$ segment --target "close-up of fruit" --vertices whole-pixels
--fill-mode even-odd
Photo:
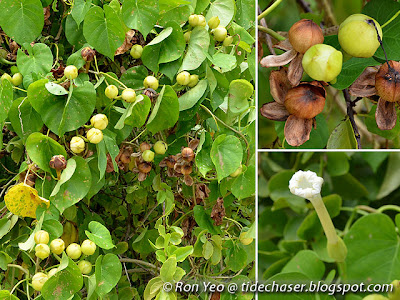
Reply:
[[[121,95],[121,96],[124,101],[128,103],[131,103],[135,102],[136,98],[136,94],[135,90],[131,89],[132,88],[128,88],[124,90],[123,91]]]
[[[23,80],[23,77],[21,73],[15,73],[12,77],[11,82],[14,86],[18,86],[22,84]]]
[[[39,231],[35,233],[34,238],[36,244],[48,244],[49,242],[49,236],[48,232],[43,230],[39,230]]]
[[[50,247],[46,244],[37,244],[35,247],[35,255],[41,259],[46,259],[50,254]]]
[[[83,260],[78,263],[78,268],[80,269],[81,273],[87,275],[85,274],[89,274],[92,270],[92,264],[90,262]]]
[[[108,97],[110,99],[115,99],[118,95],[118,88],[114,85],[108,85],[106,89],[105,88],[105,93],[106,97]]]
[[[108,119],[106,115],[102,114],[95,114],[90,120],[91,125],[95,128],[101,130],[105,130],[108,125]]]
[[[66,253],[70,258],[74,260],[79,259],[82,254],[81,247],[80,245],[75,243],[71,243],[66,249]]]
[[[87,239],[83,241],[81,245],[81,250],[84,255],[89,255],[87,256],[94,254],[96,250],[96,244],[92,241]]]
[[[190,75],[189,79],[189,83],[186,85],[191,88],[192,88],[196,86],[198,84],[199,80],[199,76],[197,75]]]
[[[59,255],[64,251],[65,247],[65,242],[61,239],[55,239],[50,242],[50,249],[52,253]]]
[[[32,287],[37,291],[41,291],[43,287],[43,286],[49,278],[48,275],[45,274],[41,272],[39,272],[35,274],[32,279]]]
[[[67,79],[72,80],[77,78],[78,76],[78,70],[75,65],[70,65],[66,67],[64,71],[64,75]]]
[[[344,51],[354,57],[362,57],[367,58],[373,56],[380,45],[377,35],[378,33],[381,40],[383,39],[382,30],[380,24],[375,20],[367,15],[359,14],[355,14],[350,16],[340,24],[338,35],[339,43]]]
[[[293,24],[288,33],[289,37],[289,41],[293,48],[298,52],[302,53],[306,53],[308,49],[315,45],[324,43],[324,38],[322,30],[318,25],[311,20],[303,19]]]
[[[144,80],[143,85],[144,83],[144,87],[154,89],[152,90],[157,90],[159,86],[159,81],[153,76],[147,76]]]
[[[141,45],[137,44],[135,45],[133,45],[130,51],[130,55],[135,59],[139,59],[142,55],[143,51],[143,47]]]
[[[184,72],[179,73],[176,78],[178,84],[185,86],[189,84],[190,80],[190,73],[186,71],[182,71]]]
[[[76,136],[72,138],[70,144],[70,148],[73,153],[78,154],[84,151],[85,149],[85,141],[80,137]]]
[[[153,147],[156,154],[163,155],[165,154],[168,148],[168,145],[163,141],[157,141],[154,145]]]
[[[103,139],[103,135],[102,131],[96,128],[91,128],[86,134],[86,136],[89,142],[93,144],[97,144],[101,142]]]
[[[227,31],[225,27],[221,26],[218,26],[217,28],[213,30],[213,34],[216,41],[221,42],[222,42],[226,39],[227,35]]]
[[[210,18],[208,22],[208,25],[210,29],[214,29],[218,27],[220,24],[220,20],[218,16],[213,16],[215,17]]]
[[[145,150],[142,154],[142,157],[145,162],[152,162],[154,160],[155,154],[153,151],[149,150]]]

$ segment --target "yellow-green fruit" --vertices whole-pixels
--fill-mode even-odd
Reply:
[[[231,177],[237,177],[241,174],[242,174],[243,169],[243,165],[240,165],[237,170],[230,174]]]
[[[369,295],[363,298],[363,300],[388,300],[388,298],[378,294],[372,294],[370,295]]]
[[[35,255],[40,258],[43,259],[47,258],[50,254],[50,249],[48,245],[46,244],[37,244],[35,248]]]
[[[186,43],[189,43],[191,35],[191,31],[189,31],[184,34],[184,38]]]
[[[70,142],[70,149],[73,153],[78,154],[84,151],[85,149],[85,141],[80,137],[76,136],[72,138]]]
[[[220,24],[220,20],[218,16],[216,16],[212,17],[208,22],[208,25],[210,29],[214,29],[218,27]]]
[[[198,25],[199,26],[205,27],[207,24],[205,17],[203,15],[199,15],[198,18],[199,18]]]
[[[134,89],[128,88],[124,90],[121,95],[122,99],[128,103],[132,103],[136,101],[136,94]]]
[[[89,256],[90,255],[94,254],[96,250],[96,244],[92,241],[88,239],[87,239],[83,241],[81,245],[81,249],[82,253]]]
[[[49,277],[45,274],[41,272],[39,272],[35,274],[32,279],[32,284],[33,288],[37,291],[41,291],[43,287],[43,286],[48,279]]]
[[[64,70],[64,74],[66,78],[72,80],[78,77],[78,69],[73,65],[68,65]]]
[[[55,254],[59,255],[64,251],[65,247],[65,242],[61,239],[55,239],[51,241],[50,246],[51,252]]]
[[[186,71],[183,71],[179,73],[176,78],[178,84],[185,86],[189,84],[190,78],[190,73]]]
[[[225,27],[220,26],[215,29],[214,29],[213,33],[215,40],[219,42],[223,42],[227,36],[227,31]]]
[[[378,22],[372,18],[368,16],[361,14],[355,14],[350,16],[340,25],[338,35],[339,42],[343,50],[349,54],[355,57],[363,57],[365,58],[372,57],[380,45],[377,37],[377,33],[374,25],[375,24],[382,40],[382,30]]]
[[[154,152],[150,150],[146,150],[142,153],[142,157],[144,161],[148,162],[152,162],[154,160],[154,156],[155,156]]]
[[[388,296],[389,300],[400,300],[400,282],[399,280],[395,280],[390,284],[393,285],[393,289],[392,292],[388,292]]]
[[[190,75],[190,79],[188,85],[188,87],[192,88],[198,84],[199,80],[199,76],[197,75]]]
[[[133,45],[131,49],[130,54],[134,59],[139,59],[142,55],[143,51],[143,47],[141,45],[135,44],[137,45]]]
[[[150,88],[154,90],[157,90],[159,86],[159,83],[157,79],[153,76],[147,76],[144,80],[144,82],[143,83],[145,88]]]
[[[77,259],[81,256],[82,253],[80,245],[75,243],[73,243],[69,245],[66,250],[67,255],[72,259],[76,260]]]
[[[199,22],[199,16],[195,14],[194,14],[190,16],[189,17],[189,24],[193,27],[194,27],[198,26]]]
[[[108,125],[108,119],[106,115],[102,114],[97,114],[93,116],[90,121],[92,126],[97,129],[102,130],[104,130]]]
[[[244,245],[248,245],[252,243],[254,239],[250,237],[247,236],[247,232],[242,232],[239,237],[240,242]]]
[[[114,85],[109,85],[105,90],[105,95],[110,99],[115,99],[118,95],[118,88]]]
[[[18,86],[23,83],[23,78],[21,73],[16,73],[12,76],[11,82],[14,86]]]
[[[48,232],[43,230],[39,230],[39,231],[35,233],[34,238],[36,244],[48,244],[49,240],[49,236]]]
[[[331,46],[323,44],[317,44],[308,49],[304,55],[302,62],[303,67],[305,72],[312,78],[319,81],[331,82],[339,75],[342,69],[342,63],[343,57],[342,53]]]
[[[168,148],[168,146],[165,142],[161,141],[157,141],[154,145],[153,147],[155,152],[156,153],[160,155],[164,155],[166,152]]]
[[[1,77],[1,79],[0,77],[1,82],[5,80],[8,80],[11,84],[12,82],[12,78],[8,73],[4,73]]]
[[[227,47],[231,45],[233,41],[233,36],[227,36],[223,42],[223,46]]]
[[[89,274],[91,272],[92,268],[92,264],[90,262],[83,260],[78,263],[78,267],[80,270],[82,274]]]
[[[88,139],[90,143],[96,144],[100,143],[103,139],[103,134],[101,130],[95,128],[91,128],[87,133],[87,139]]]

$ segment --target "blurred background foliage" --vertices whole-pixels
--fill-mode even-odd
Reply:
[[[299,272],[313,280],[324,279],[326,283],[340,275],[339,271],[326,251],[326,240],[320,223],[310,202],[291,194],[288,187],[288,181],[297,170],[310,170],[325,178],[321,194],[340,236],[345,240],[349,253],[347,261],[348,279],[358,282],[368,279],[388,283],[400,276],[398,272],[389,271],[399,256],[399,251],[385,252],[385,247],[399,247],[398,230],[394,228],[394,221],[399,229],[400,221],[400,207],[398,206],[400,198],[400,153],[394,152],[270,152],[259,154],[259,176],[258,180],[259,214],[258,252],[259,258],[259,280],[274,279],[290,272]],[[392,236],[373,239],[374,230],[378,230],[383,235]],[[363,299],[349,295],[345,298],[336,295],[337,299]],[[353,236],[360,236],[359,242],[352,242]],[[362,238],[362,234],[370,235],[370,241]],[[306,299],[314,299],[314,295],[305,294]],[[334,299],[325,294],[323,299]],[[275,299],[266,295],[262,299]],[[286,295],[290,300],[291,295]]]
[[[361,13],[363,7],[369,1],[363,0],[285,0],[280,4],[265,18],[268,27],[276,31],[285,36],[287,32],[294,23],[303,18],[311,19],[324,28],[338,25],[350,15],[357,13]],[[317,130],[312,130],[310,140],[298,148],[308,149],[325,148],[330,133],[344,120],[346,113],[346,106],[341,91],[328,86],[327,90],[328,94],[326,104],[322,115],[317,117]],[[365,99],[355,107],[358,114],[362,121],[358,123],[362,138],[361,143],[364,148],[378,148],[397,147],[400,145],[398,137],[387,136],[375,127],[373,115],[369,116],[368,112],[371,112],[372,103]],[[283,133],[284,122],[277,122],[269,120],[259,114],[259,148],[262,149],[279,147],[282,139]],[[269,75],[272,69],[263,68],[259,64],[258,69],[259,78],[258,83],[258,102],[260,107],[265,103],[273,101],[272,97],[269,90]],[[263,56],[271,55],[265,42],[265,33],[259,32],[259,40],[263,49]],[[266,0],[259,0],[259,12],[264,10],[271,5],[274,1]],[[338,42],[336,36],[325,37],[325,43],[333,45]],[[300,3],[309,3],[311,12],[305,13]],[[285,143],[283,148],[294,148]],[[276,54],[282,54],[282,51],[276,49]],[[281,135],[281,140],[279,140],[277,131]],[[350,58],[345,56],[344,60]],[[309,81],[305,75],[305,80]]]

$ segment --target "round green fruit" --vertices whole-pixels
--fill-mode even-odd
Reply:
[[[81,137],[75,136],[71,139],[70,144],[70,149],[73,153],[78,154],[84,151],[85,149],[85,142]]]
[[[123,91],[121,95],[122,99],[128,103],[132,103],[136,101],[136,93],[134,89],[128,88],[124,90]]]
[[[216,16],[212,17],[208,22],[208,25],[210,29],[214,29],[218,27],[220,24],[220,20],[218,16]]]
[[[159,83],[157,79],[153,76],[147,76],[144,80],[144,82],[143,83],[145,88],[150,88],[154,90],[157,90],[159,86]]]
[[[36,244],[48,244],[49,240],[49,236],[48,232],[43,230],[39,230],[39,231],[35,233],[34,238]]]
[[[133,45],[131,49],[130,54],[134,59],[139,59],[142,55],[143,51],[143,47],[141,45],[137,44],[135,45]]]
[[[153,147],[156,154],[163,155],[165,154],[168,148],[168,145],[163,141],[157,141],[154,145]]]
[[[199,80],[199,76],[197,75],[190,75],[190,79],[188,85],[188,87],[192,88],[198,84]]]
[[[81,245],[81,249],[82,253],[89,256],[90,255],[94,254],[96,250],[96,244],[92,241],[88,239],[87,239],[83,241]]]
[[[237,170],[230,174],[230,176],[235,178],[236,177],[237,177],[242,174],[243,170],[243,165],[240,165]]]
[[[227,36],[223,42],[223,46],[226,47],[230,46],[232,44],[233,40],[233,36]]]
[[[65,242],[61,239],[54,239],[50,244],[50,248],[52,253],[59,255],[64,251],[65,247]]]
[[[87,133],[87,138],[90,143],[96,144],[100,143],[103,139],[103,134],[101,130],[95,128],[91,128]]]
[[[154,159],[155,153],[153,151],[149,150],[145,150],[142,154],[142,157],[144,161],[148,162],[152,162]]]
[[[197,16],[199,17],[198,26],[200,26],[205,27],[207,24],[205,17],[202,15]]]
[[[50,254],[50,247],[46,244],[37,244],[35,248],[35,255],[38,257],[42,259],[46,259]]]
[[[317,44],[308,49],[304,55],[302,61],[302,65],[306,73],[312,78],[316,80],[321,81],[330,82],[335,80],[340,73],[342,69],[342,63],[343,57],[342,53],[331,46],[323,44]]]
[[[43,287],[43,286],[48,279],[49,277],[45,274],[41,272],[39,272],[35,274],[32,279],[32,284],[33,288],[37,291],[41,291]]]
[[[0,77],[1,82],[5,80],[8,80],[11,84],[12,82],[12,78],[8,73],[4,73],[1,77],[1,79]]]
[[[73,65],[68,65],[64,70],[64,74],[67,79],[72,80],[77,78],[78,76],[78,71],[77,67]]]
[[[92,126],[97,129],[102,130],[104,130],[108,125],[108,119],[106,115],[102,114],[97,114],[93,116],[90,121]]]
[[[14,86],[18,86],[22,84],[23,80],[22,74],[20,73],[15,73],[12,77],[11,82]]]
[[[179,73],[176,78],[178,84],[185,86],[189,84],[190,80],[190,73],[186,71],[183,71]]]
[[[190,26],[194,27],[198,26],[199,22],[199,16],[195,14],[194,14],[190,16],[189,17],[189,22]]]
[[[77,258],[78,260],[82,253],[80,245],[75,243],[71,243],[67,248],[66,251],[67,255],[72,259],[76,260]]]
[[[213,33],[215,40],[219,42],[223,42],[226,39],[227,35],[227,31],[225,27],[220,26],[215,29],[214,29]]]
[[[118,88],[114,85],[109,85],[105,90],[105,94],[107,98],[111,99],[115,99],[118,95]]]
[[[80,269],[81,273],[85,275],[90,273],[92,269],[92,264],[90,262],[83,260],[78,263],[78,268]]]
[[[191,31],[189,31],[184,34],[184,38],[186,43],[189,43],[191,35]]]
[[[361,14],[355,14],[350,16],[340,25],[338,35],[339,42],[343,50],[352,56],[356,57],[360,57],[367,58],[373,56],[380,45],[379,41],[378,41],[376,29],[374,25],[374,22],[378,30],[380,38],[382,39],[382,30],[378,22],[372,18],[368,16]]]

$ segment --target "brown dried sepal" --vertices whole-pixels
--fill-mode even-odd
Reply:
[[[129,50],[136,41],[135,34],[136,34],[135,30],[129,30],[125,35],[125,39],[123,43],[115,52],[115,56],[122,54],[123,54]]]
[[[87,62],[89,62],[93,61],[94,57],[96,53],[95,50],[89,47],[86,47],[82,49],[81,54],[82,58]]]
[[[287,143],[292,146],[296,147],[300,146],[309,140],[311,131],[313,126],[313,119],[302,119],[292,115],[286,121],[284,129],[284,133]]]
[[[380,68],[375,78],[376,80],[375,85],[378,95],[386,101],[391,102],[396,102],[400,101],[400,63],[395,61],[389,61],[391,68],[389,68],[388,64],[384,63]]]
[[[54,169],[58,171],[64,170],[67,166],[67,162],[64,156],[62,155],[56,155],[52,157],[49,163],[50,168]]]
[[[378,71],[378,67],[367,67],[363,72],[349,88],[349,92],[352,96],[361,97],[370,97],[376,94],[377,92],[375,86],[375,78]]]
[[[394,102],[390,102],[385,100],[381,97],[378,102],[378,103],[375,115],[377,125],[379,129],[384,130],[390,130],[394,128],[396,124],[397,120],[397,115],[395,105],[397,104]]]
[[[218,198],[216,204],[213,206],[211,214],[211,218],[213,219],[216,226],[218,226],[222,225],[223,221],[223,219],[225,216],[226,215],[224,206],[224,202],[223,198]]]
[[[293,24],[288,33],[289,35],[289,40],[291,44],[296,51],[304,54],[308,49],[314,45],[318,44],[322,44],[324,41],[324,36],[321,28],[315,23],[311,20],[303,19]]]

